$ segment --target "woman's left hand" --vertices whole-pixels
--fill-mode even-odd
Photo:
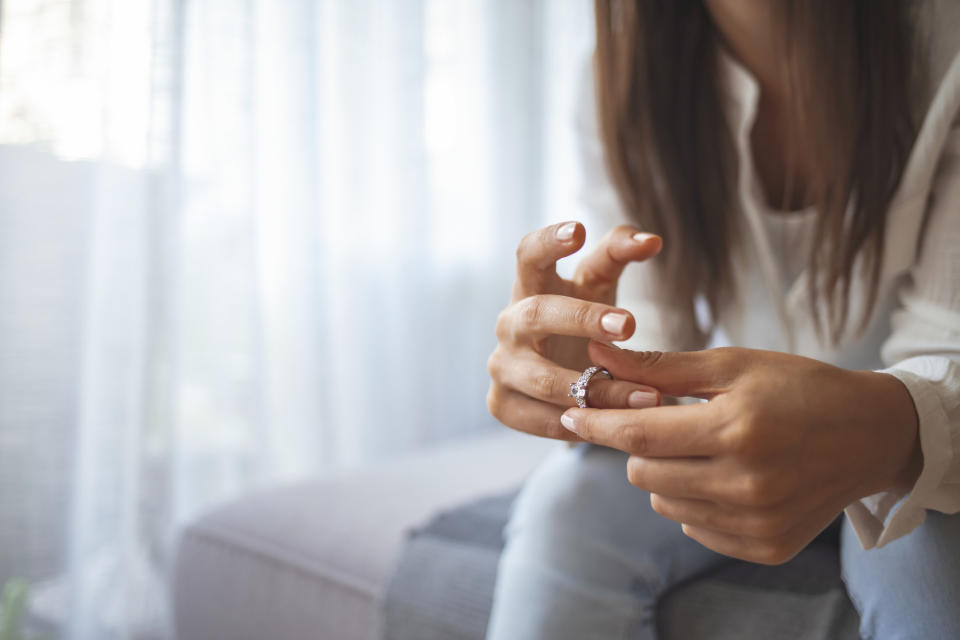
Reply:
[[[734,347],[691,352],[635,352],[592,341],[589,348],[591,359],[618,378],[658,388],[664,395],[700,397],[709,402],[642,409],[569,409],[561,421],[584,440],[629,452],[628,476],[631,483],[650,492],[653,510],[683,524],[683,533],[719,553],[763,564],[782,564],[796,555],[852,501],[889,489],[910,490],[922,466],[915,409],[909,393],[899,380],[885,373],[846,370],[803,357]]]

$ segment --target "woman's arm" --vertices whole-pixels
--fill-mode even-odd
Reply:
[[[864,547],[881,546],[910,532],[923,521],[927,508],[952,514],[960,510],[960,128],[954,128],[940,158],[932,193],[932,203],[917,260],[899,293],[902,306],[892,317],[893,332],[882,348],[882,358],[888,367],[884,372],[899,379],[909,393],[916,408],[923,459],[922,470],[909,491],[898,490],[886,491],[850,505],[847,512]]]
[[[684,524],[684,531],[709,547],[726,554],[762,562],[782,562],[795,554],[845,507],[864,547],[882,546],[910,532],[923,521],[927,508],[949,513],[960,511],[960,129],[954,132],[940,161],[919,255],[901,291],[902,308],[892,316],[893,331],[882,350],[888,368],[881,371],[850,371],[791,355],[745,349],[725,349],[688,353],[637,353],[591,344],[591,357],[621,379],[654,386],[667,395],[693,395],[711,400],[696,406],[613,411],[567,410],[563,422],[582,438],[632,453],[628,474],[634,484],[650,491],[655,510]]]

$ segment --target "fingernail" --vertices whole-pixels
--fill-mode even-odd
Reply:
[[[604,330],[610,334],[619,335],[623,333],[628,317],[626,314],[619,312],[610,312],[602,316],[601,320],[601,324]]]
[[[566,414],[562,414],[560,419],[562,426],[573,433],[577,433],[574,421],[572,417]]]
[[[638,232],[631,237],[638,243],[642,243],[651,238],[655,237],[655,234],[644,232]]]
[[[643,408],[655,407],[658,403],[657,393],[636,390],[630,393],[627,400],[629,407],[638,409]]]
[[[556,237],[563,242],[572,239],[576,228],[576,222],[568,222],[559,227],[556,231]]]

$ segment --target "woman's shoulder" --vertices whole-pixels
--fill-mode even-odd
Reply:
[[[954,66],[954,62],[960,55],[960,3],[955,0],[915,0],[915,34],[917,42],[917,70],[924,81],[926,91],[919,92],[924,97],[923,105],[918,105],[924,113],[929,109],[938,93],[945,88],[945,84],[954,81],[957,70]]]
[[[883,279],[899,275],[915,264],[919,247],[932,218],[950,218],[937,224],[955,224],[959,211],[953,207],[930,207],[932,191],[943,186],[943,181],[954,181],[958,178],[953,171],[944,171],[944,159],[955,157],[960,149],[960,33],[960,3],[955,0],[917,0],[915,19],[918,50],[917,60],[918,72],[925,82],[926,90],[917,92],[917,134],[888,214],[883,263]]]

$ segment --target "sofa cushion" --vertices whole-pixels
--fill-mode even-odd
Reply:
[[[384,638],[391,640],[411,639],[426,640],[471,640],[484,637],[490,612],[498,560],[503,545],[502,533],[515,492],[486,498],[437,515],[430,522],[410,535],[399,557],[383,599]]]
[[[773,638],[804,640],[857,640],[859,619],[844,590],[839,572],[835,526],[791,561],[775,567],[732,561],[671,590],[661,599],[657,611],[658,636],[666,640]],[[501,532],[508,518],[513,492],[466,504],[436,516],[409,537],[399,557],[383,599],[384,637],[388,640],[476,640],[483,639],[491,606],[498,559],[502,547]]]
[[[367,640],[378,637],[378,600],[407,531],[421,523],[437,511],[518,486],[555,443],[501,429],[491,435],[468,439],[421,453],[404,456],[310,481],[263,491],[215,509],[186,526],[179,538],[171,585],[177,636],[180,640],[217,639],[296,639]]]

